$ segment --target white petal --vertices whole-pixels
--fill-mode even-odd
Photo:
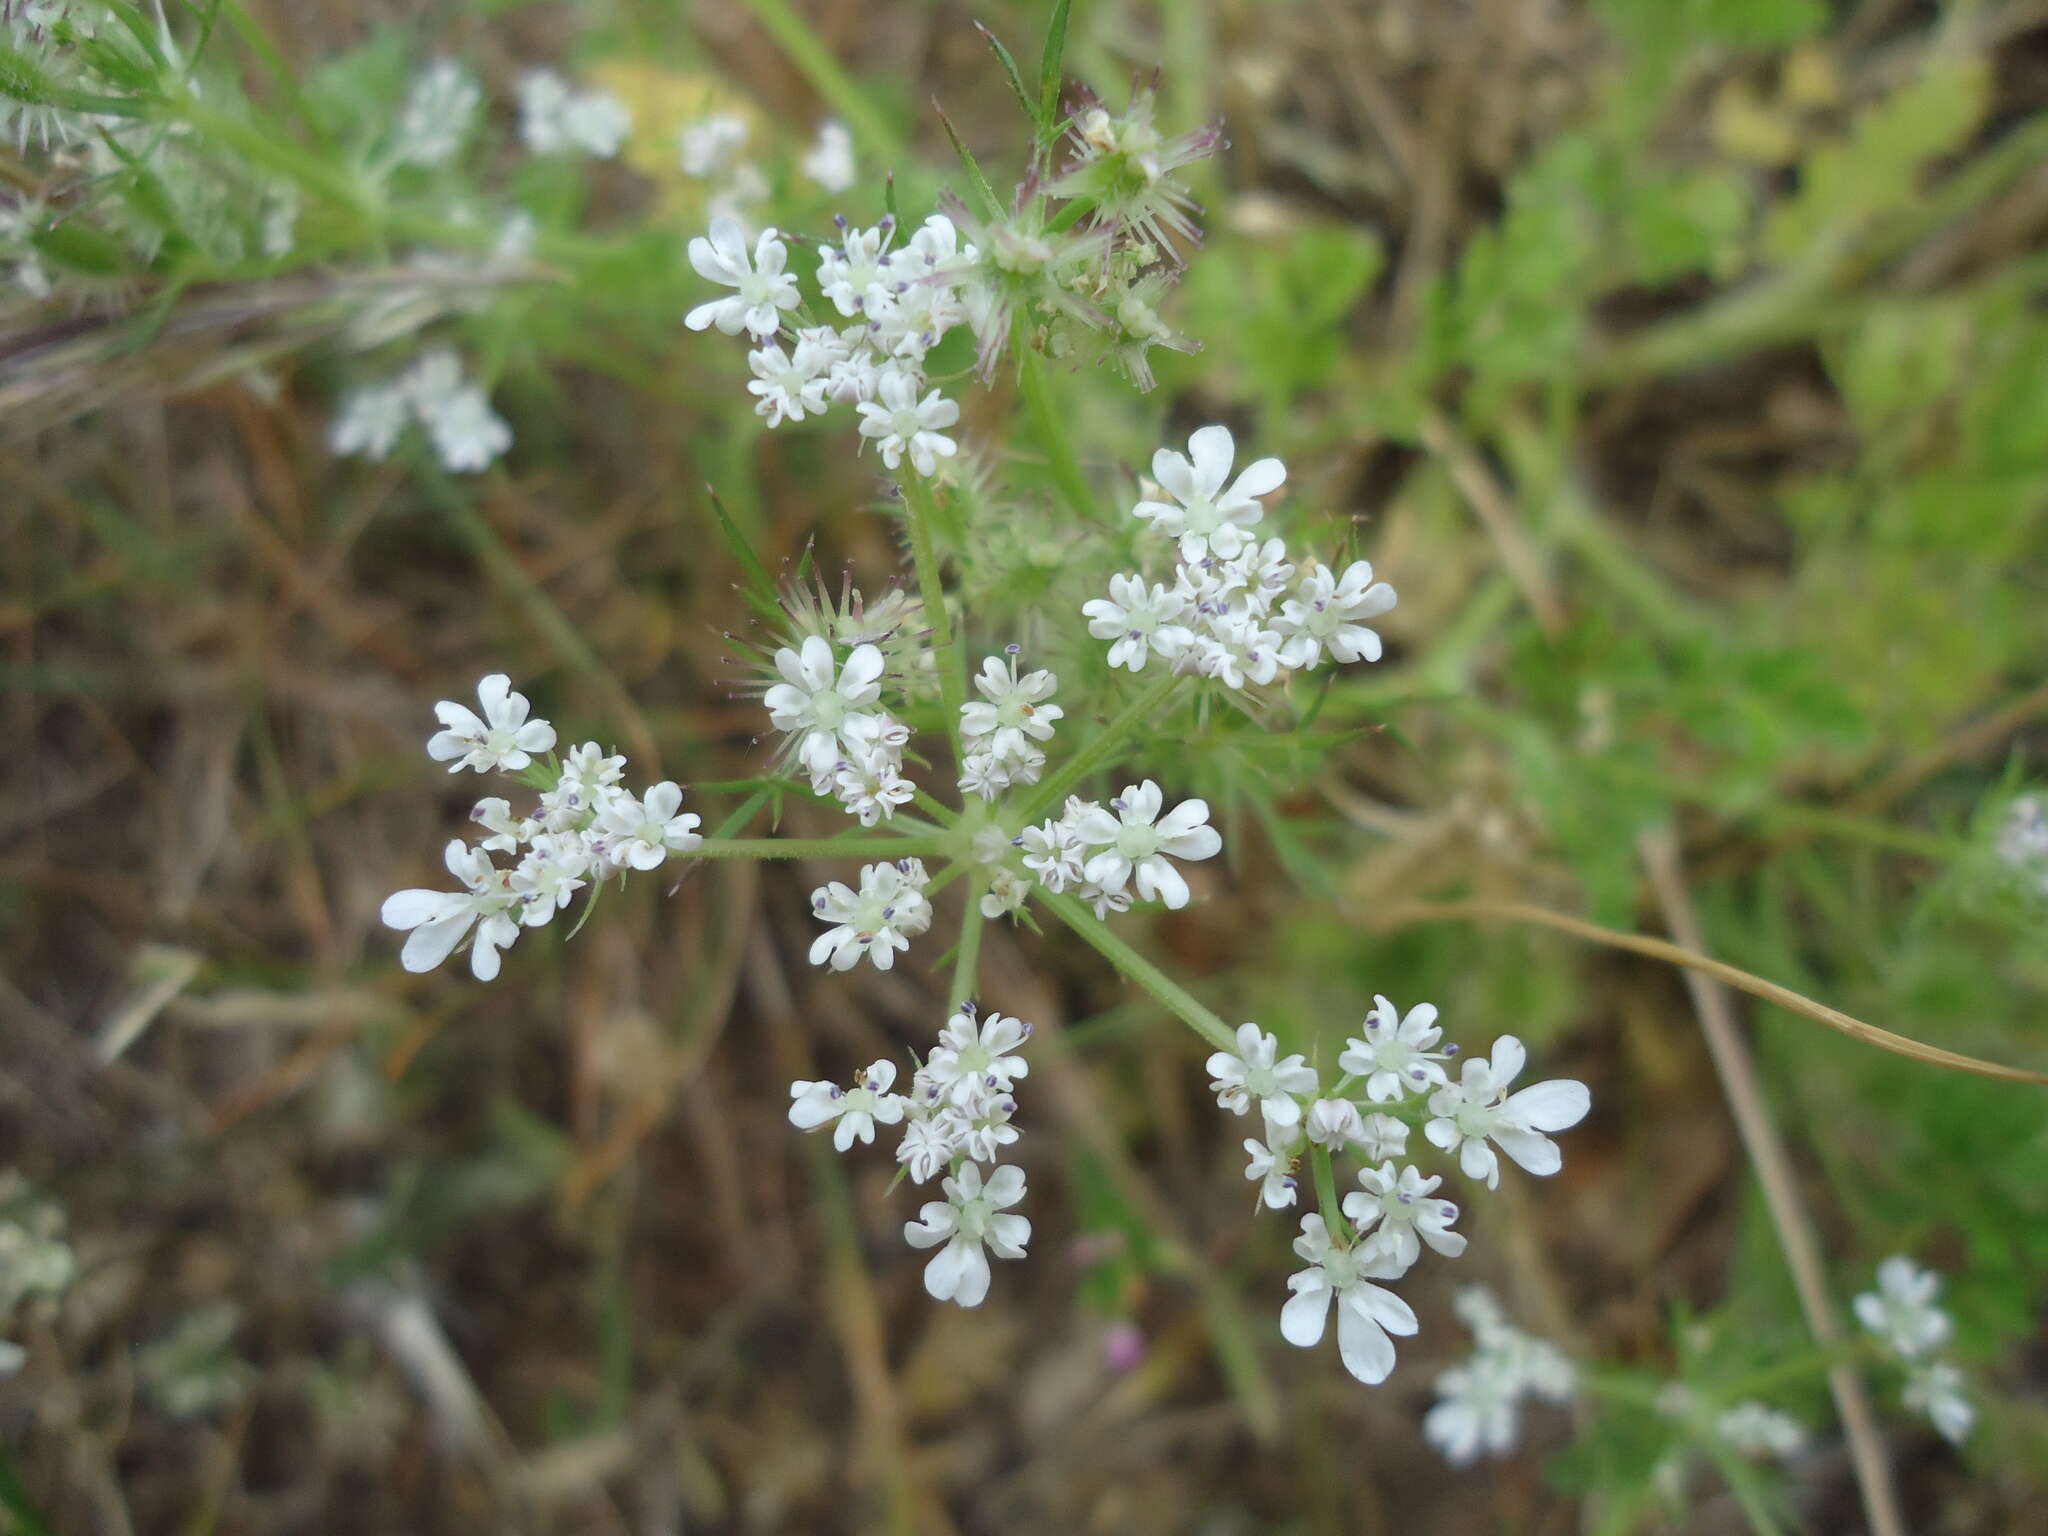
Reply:
[[[1291,1277],[1289,1283],[1296,1291],[1282,1307],[1281,1332],[1288,1342],[1299,1347],[1312,1347],[1320,1341],[1325,1328],[1331,1292],[1320,1271],[1303,1271]]]
[[[1575,1080],[1548,1080],[1520,1091],[1507,1098],[1502,1112],[1530,1128],[1543,1131],[1560,1131],[1577,1124],[1590,1109],[1590,1095],[1586,1085]]]
[[[1234,457],[1234,441],[1228,428],[1221,425],[1210,425],[1197,430],[1190,438],[1190,455],[1197,485],[1202,495],[1212,497],[1220,490],[1229,474]]]

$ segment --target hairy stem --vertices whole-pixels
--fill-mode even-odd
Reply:
[[[1048,384],[1043,357],[1023,340],[1020,327],[1015,341],[1020,359],[1019,382],[1025,405],[1055,482],[1070,511],[1083,520],[1094,520],[1097,510],[1085,476]]]
[[[715,839],[705,841],[687,856],[704,859],[779,859],[818,858],[875,858],[890,860],[899,858],[940,856],[951,850],[953,839],[943,835],[906,837],[845,836],[822,838]]]
[[[1071,896],[1039,890],[1037,897],[1065,924],[1121,972],[1217,1050],[1235,1052],[1235,1037],[1229,1026],[1089,912],[1083,904]]]
[[[932,528],[937,509],[935,495],[929,483],[912,473],[900,478],[916,574],[938,657],[941,689],[950,733],[957,725],[959,712],[964,696],[964,661],[955,652],[955,633],[946,605],[941,570]]]

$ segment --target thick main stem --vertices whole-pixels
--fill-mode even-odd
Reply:
[[[1236,1052],[1235,1035],[1223,1021],[1096,918],[1074,897],[1040,890],[1036,895],[1057,917],[1130,980],[1139,986],[1214,1048],[1228,1052]]]
[[[1049,778],[1042,782],[1022,805],[1021,814],[1024,825],[1034,822],[1062,800],[1066,793],[1085,776],[1110,760],[1116,752],[1145,722],[1163,708],[1184,679],[1170,672],[1132,699],[1118,715]]]

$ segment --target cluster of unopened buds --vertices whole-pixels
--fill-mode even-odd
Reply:
[[[509,800],[495,796],[477,801],[470,819],[489,835],[473,846],[452,838],[445,850],[445,864],[463,890],[406,889],[384,902],[381,919],[392,928],[410,931],[400,958],[409,971],[430,971],[471,937],[471,970],[479,981],[498,975],[502,954],[525,928],[547,925],[583,887],[629,871],[647,871],[701,846],[698,815],[680,812],[681,789],[667,780],[637,795],[623,787],[626,759],[588,741],[555,758],[556,730],[547,720],[529,718],[529,700],[511,690],[508,676],[493,673],[478,684],[482,714],[459,702],[442,701],[435,710],[444,728],[428,741],[428,755],[457,771],[514,773],[540,792],[531,814],[515,815]],[[508,866],[491,857],[500,852],[517,859]]]
[[[1315,1164],[1314,1188],[1322,1210],[1303,1213],[1293,1249],[1307,1265],[1288,1280],[1292,1296],[1282,1309],[1281,1330],[1290,1343],[1309,1348],[1321,1341],[1333,1301],[1337,1309],[1339,1351],[1345,1368],[1368,1385],[1385,1380],[1396,1360],[1391,1335],[1415,1334],[1418,1322],[1409,1304],[1381,1283],[1400,1279],[1417,1263],[1424,1245],[1448,1259],[1463,1253],[1467,1238],[1453,1229],[1460,1207],[1435,1193],[1444,1181],[1407,1161],[1411,1127],[1420,1124],[1425,1141],[1453,1159],[1467,1180],[1497,1188],[1502,1154],[1528,1172],[1548,1176],[1561,1167],[1561,1153],[1549,1134],[1577,1125],[1591,1105],[1587,1088],[1576,1080],[1551,1080],[1510,1091],[1527,1058],[1521,1042],[1511,1035],[1496,1040],[1489,1058],[1465,1060],[1456,1079],[1448,1071],[1457,1047],[1443,1044],[1435,1006],[1421,1003],[1404,1015],[1385,997],[1377,997],[1360,1035],[1349,1039],[1337,1063],[1342,1076],[1325,1091],[1318,1071],[1299,1054],[1280,1055],[1278,1039],[1252,1022],[1238,1027],[1233,1049],[1212,1054],[1207,1063],[1219,1107],[1241,1116],[1258,1110],[1263,1135],[1243,1142],[1261,1205],[1278,1211],[1298,1204],[1304,1158]],[[1338,1200],[1334,1158],[1357,1157],[1356,1188]]]
[[[995,1013],[983,1017],[972,1003],[962,1005],[941,1030],[935,1045],[914,1071],[907,1093],[892,1092],[899,1073],[894,1062],[881,1058],[856,1074],[851,1089],[824,1080],[792,1082],[789,1122],[807,1132],[832,1124],[835,1149],[845,1153],[856,1140],[872,1145],[877,1126],[902,1127],[895,1157],[904,1174],[920,1186],[940,1177],[943,1199],[924,1203],[918,1220],[905,1223],[905,1239],[916,1249],[938,1248],[923,1272],[927,1291],[935,1298],[973,1308],[985,1298],[990,1284],[989,1253],[1003,1259],[1021,1259],[1032,1232],[1029,1220],[1012,1210],[1026,1195],[1023,1171],[998,1159],[1017,1142],[1015,1084],[1028,1074],[1028,1064],[1017,1053],[1033,1032],[1030,1024]]]

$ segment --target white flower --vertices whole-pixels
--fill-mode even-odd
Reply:
[[[1424,1416],[1423,1437],[1454,1465],[1466,1465],[1483,1453],[1502,1456],[1514,1448],[1518,1432],[1517,1408],[1523,1386],[1518,1375],[1496,1360],[1483,1355],[1440,1373],[1435,1383],[1439,1401]]]
[[[843,123],[826,119],[819,124],[814,140],[800,162],[800,169],[807,178],[827,192],[843,192],[854,184],[856,173],[852,135]]]
[[[844,318],[864,314],[873,296],[886,299],[886,288],[877,289],[887,278],[889,262],[888,249],[896,228],[894,218],[885,217],[877,226],[867,229],[852,229],[842,217],[839,221],[841,245],[820,248],[817,276],[820,289]]]
[[[972,680],[984,699],[961,705],[960,733],[964,741],[982,742],[999,759],[1016,759],[1027,750],[1027,738],[1041,742],[1052,738],[1055,724],[1065,713],[1061,706],[1048,702],[1057,685],[1056,675],[1042,668],[1019,676],[1014,655],[1006,663],[993,656],[986,658],[981,673]]]
[[[1261,1031],[1256,1023],[1244,1023],[1236,1030],[1236,1053],[1217,1051],[1207,1059],[1206,1066],[1219,1107],[1241,1116],[1256,1102],[1260,1107],[1269,1128],[1293,1128],[1302,1121],[1298,1097],[1316,1092],[1317,1075],[1298,1053],[1277,1059],[1278,1037]]]
[[[1107,808],[1093,807],[1077,819],[1074,831],[1083,846],[1100,849],[1084,864],[1085,879],[1107,890],[1121,891],[1132,876],[1141,899],[1160,899],[1168,908],[1184,908],[1190,899],[1189,886],[1167,858],[1198,861],[1213,857],[1221,848],[1220,835],[1208,824],[1209,808],[1200,798],[1185,801],[1161,818],[1163,798],[1157,783],[1149,779],[1125,789]]]
[[[1259,1184],[1261,1201],[1269,1209],[1282,1209],[1295,1204],[1297,1196],[1297,1181],[1294,1175],[1296,1157],[1292,1147],[1298,1147],[1300,1138],[1287,1136],[1283,1131],[1271,1144],[1248,1138],[1242,1143],[1249,1160],[1244,1177]]]
[[[601,811],[623,776],[626,760],[621,754],[607,755],[596,742],[586,741],[568,752],[563,762],[561,775],[554,790],[541,798],[544,807],[558,823],[579,823],[585,811]]]
[[[1355,1145],[1359,1156],[1369,1162],[1376,1163],[1405,1157],[1409,1128],[1405,1122],[1385,1113],[1373,1113],[1364,1117]]]
[[[1266,620],[1296,572],[1283,540],[1274,537],[1263,542],[1249,539],[1235,555],[1225,558],[1213,554],[1201,563],[1199,582],[1190,579],[1194,588],[1202,592],[1208,605],[1219,605],[1225,611]],[[1189,568],[1182,566],[1182,576],[1187,577]]]
[[[1278,632],[1264,626],[1251,614],[1233,614],[1214,617],[1197,639],[1194,652],[1199,671],[1234,690],[1241,690],[1248,682],[1262,686],[1272,683],[1280,672],[1282,640]]]
[[[1356,1104],[1346,1099],[1317,1098],[1311,1105],[1303,1121],[1303,1130],[1310,1142],[1339,1152],[1363,1134],[1362,1118]]]
[[[452,473],[480,473],[509,448],[514,438],[508,424],[494,412],[482,388],[466,386],[453,392],[432,408],[420,405],[421,417],[443,466]]]
[[[922,933],[931,925],[931,907],[922,890],[928,879],[921,861],[909,858],[898,862],[863,866],[858,893],[836,880],[812,893],[813,915],[833,926],[815,940],[808,955],[812,965],[830,964],[833,970],[850,970],[864,954],[881,970],[891,969],[896,951],[907,949],[910,938]]]
[[[1806,1441],[1806,1430],[1796,1419],[1756,1401],[1742,1401],[1721,1410],[1713,1419],[1714,1432],[1739,1454],[1755,1457],[1769,1456],[1786,1461],[1799,1453]]]
[[[1257,498],[1274,491],[1285,481],[1285,468],[1277,457],[1254,461],[1226,488],[1234,457],[1233,437],[1226,427],[1211,424],[1196,431],[1189,440],[1190,457],[1161,448],[1153,458],[1153,479],[1173,501],[1143,500],[1134,509],[1134,516],[1149,521],[1160,532],[1179,540],[1182,560],[1199,561],[1211,551],[1227,559],[1238,552],[1245,540],[1244,531],[1260,522],[1264,511]]]
[[[853,716],[842,730],[846,755],[838,761],[833,778],[833,793],[862,826],[872,827],[882,820],[892,818],[895,807],[910,803],[916,793],[914,784],[901,776],[899,752],[857,729],[876,717]]]
[[[996,919],[1020,910],[1028,901],[1032,883],[1025,875],[1005,867],[999,866],[989,873],[987,890],[980,899],[979,907],[985,919]]]
[[[836,359],[836,350],[827,350],[810,341],[799,340],[793,353],[785,353],[780,345],[772,342],[749,353],[748,362],[755,376],[746,389],[757,397],[755,411],[773,428],[784,420],[801,421],[808,415],[821,415],[827,408],[831,369]]]
[[[567,905],[586,882],[583,878],[590,868],[590,855],[584,839],[573,834],[545,833],[533,839],[528,852],[511,874],[509,884],[519,903],[519,919],[526,927],[542,926]]]
[[[1293,1249],[1310,1267],[1291,1275],[1287,1285],[1293,1294],[1282,1308],[1281,1331],[1287,1341],[1300,1347],[1314,1347],[1324,1333],[1331,1301],[1337,1304],[1340,1355],[1348,1372],[1370,1386],[1386,1380],[1395,1362],[1395,1348],[1389,1334],[1412,1336],[1419,1328],[1414,1312],[1402,1298],[1371,1281],[1383,1277],[1358,1249],[1347,1250],[1333,1245],[1320,1214],[1310,1213],[1301,1218],[1301,1234],[1294,1240]]]
[[[1028,1039],[1032,1031],[1030,1024],[994,1012],[978,1022],[973,1005],[964,1004],[939,1033],[939,1041],[924,1065],[923,1076],[936,1086],[947,1103],[965,1105],[982,1092],[1010,1092],[1016,1079],[1028,1076],[1028,1063],[1012,1053]]]
[[[486,851],[514,851],[540,830],[538,822],[528,818],[517,818],[512,815],[509,801],[499,797],[488,797],[476,803],[471,812],[471,820],[492,834],[478,845]]]
[[[691,852],[702,844],[703,838],[696,830],[702,819],[694,813],[679,814],[682,791],[674,781],[664,781],[651,787],[642,798],[623,793],[610,800],[596,821],[596,834],[603,857],[613,864],[645,871],[657,868],[670,854]]]
[[[748,137],[748,125],[744,119],[730,113],[716,113],[685,125],[679,135],[679,166],[686,175],[707,180],[727,169]]]
[[[359,455],[380,463],[389,453],[406,426],[410,411],[410,397],[401,386],[390,382],[352,389],[344,398],[341,408],[330,426],[328,437],[330,450],[338,456]]]
[[[1952,1332],[1951,1318],[1935,1303],[1942,1283],[1937,1273],[1920,1269],[1905,1255],[1894,1255],[1884,1260],[1877,1269],[1878,1291],[1855,1296],[1853,1306],[1859,1320],[1898,1354],[1908,1360],[1931,1353],[1946,1343]]]
[[[1049,819],[1040,825],[1025,828],[1014,841],[1023,851],[1023,863],[1048,891],[1058,893],[1081,879],[1084,855],[1073,829],[1073,814],[1071,810],[1059,819]]]
[[[735,335],[744,330],[761,341],[775,334],[781,323],[780,310],[796,308],[801,300],[794,276],[786,272],[787,249],[772,227],[761,232],[749,257],[745,232],[734,218],[724,217],[713,220],[707,237],[694,237],[687,246],[691,265],[702,278],[734,289],[735,293],[694,307],[684,319],[688,328],[697,332],[714,325],[722,334]]]
[[[609,158],[618,152],[631,125],[630,114],[620,99],[608,91],[574,92],[562,77],[549,70],[532,70],[523,75],[518,86],[522,139],[529,149],[541,155],[573,150],[598,158]]]
[[[1466,1238],[1449,1228],[1460,1212],[1452,1201],[1430,1197],[1442,1182],[1441,1176],[1424,1177],[1414,1165],[1402,1166],[1397,1175],[1393,1161],[1385,1161],[1376,1168],[1361,1168],[1356,1175],[1362,1190],[1345,1196],[1341,1207],[1367,1245],[1385,1254],[1396,1272],[1404,1272],[1418,1260],[1422,1242],[1446,1257],[1456,1257],[1464,1251]]]
[[[875,399],[859,402],[861,436],[875,440],[887,468],[896,470],[907,453],[916,472],[928,477],[935,473],[938,457],[953,457],[958,445],[942,431],[957,422],[960,408],[934,389],[918,400],[921,378],[908,370],[893,367],[881,369],[874,386]]]
[[[443,859],[450,873],[467,889],[454,893],[416,888],[398,891],[384,901],[380,916],[387,927],[410,931],[400,957],[406,970],[425,973],[442,963],[474,926],[476,933],[471,956],[471,971],[477,980],[493,980],[500,970],[499,951],[514,943],[520,926],[511,913],[519,900],[510,888],[508,872],[495,867],[487,854],[456,839],[446,845]]]
[[[1498,1186],[1499,1166],[1495,1145],[1529,1173],[1548,1176],[1561,1167],[1561,1153],[1544,1132],[1560,1131],[1578,1123],[1591,1107],[1586,1085],[1573,1080],[1548,1080],[1506,1097],[1507,1087],[1525,1064],[1526,1052],[1517,1037],[1503,1036],[1495,1041],[1490,1060],[1467,1059],[1460,1082],[1439,1088],[1430,1098],[1425,1137],[1442,1150],[1458,1153],[1465,1176],[1485,1180],[1490,1189]]]
[[[906,1107],[903,1097],[890,1092],[898,1070],[888,1059],[878,1059],[856,1075],[853,1089],[844,1091],[831,1082],[798,1080],[790,1085],[791,1103],[788,1115],[791,1124],[806,1132],[836,1120],[833,1143],[837,1151],[845,1153],[856,1139],[872,1145],[877,1124],[892,1125],[902,1121]]]
[[[1090,620],[1089,631],[1094,638],[1114,641],[1107,656],[1111,667],[1126,667],[1135,673],[1142,669],[1153,652],[1169,662],[1183,654],[1193,641],[1192,631],[1178,622],[1188,603],[1180,593],[1161,584],[1148,585],[1140,575],[1122,574],[1110,578],[1109,596],[1084,602],[1081,612]]]
[[[1940,1433],[1954,1444],[1966,1438],[1974,1422],[1975,1410],[1963,1392],[1964,1378],[1957,1368],[1945,1361],[1933,1361],[1915,1367],[1903,1390],[1903,1403],[1910,1409],[1926,1413]]]
[[[984,1244],[1001,1259],[1021,1259],[1032,1232],[1029,1219],[1006,1212],[1025,1196],[1025,1179],[1021,1170],[1009,1164],[994,1168],[985,1184],[979,1168],[970,1162],[942,1184],[947,1201],[926,1203],[917,1222],[905,1223],[905,1239],[915,1248],[945,1247],[928,1262],[924,1274],[926,1289],[934,1299],[954,1301],[964,1307],[976,1306],[985,1298],[991,1277]]]
[[[774,725],[790,735],[800,761],[814,775],[833,775],[838,762],[841,733],[851,717],[878,701],[885,660],[878,646],[870,644],[857,645],[836,669],[833,646],[819,635],[806,636],[800,649],[780,648],[773,659],[783,681],[768,688],[762,698]]]
[[[986,1089],[971,1095],[965,1103],[947,1106],[938,1116],[958,1151],[971,1159],[981,1162],[994,1162],[1002,1148],[1014,1144],[1021,1134],[1011,1122],[1017,1104],[1006,1090]]]
[[[944,1116],[914,1118],[906,1125],[898,1147],[897,1160],[914,1182],[922,1184],[949,1166],[958,1149]]]
[[[1302,575],[1294,596],[1283,603],[1278,628],[1283,637],[1282,663],[1292,669],[1314,668],[1325,651],[1337,662],[1378,661],[1383,653],[1379,634],[1361,622],[1392,610],[1398,599],[1392,586],[1374,581],[1371,564],[1362,560],[1350,564],[1339,578],[1318,561]]]
[[[1121,913],[1128,910],[1131,904],[1130,894],[1122,889],[1106,889],[1091,882],[1084,882],[1072,889],[1075,899],[1089,906],[1098,920],[1106,919],[1111,913]]]
[[[453,157],[468,134],[482,99],[481,90],[469,72],[452,60],[440,59],[429,64],[417,74],[398,115],[393,154],[398,163],[424,167],[439,165]]]
[[[1351,1037],[1337,1063],[1343,1072],[1366,1078],[1366,1096],[1375,1103],[1395,1102],[1408,1093],[1422,1093],[1446,1084],[1445,1053],[1433,1049],[1441,1039],[1437,1007],[1426,1003],[1417,1005],[1404,1017],[1386,997],[1375,995],[1375,1007],[1363,1022],[1364,1038]]]
[[[435,705],[435,714],[445,728],[429,739],[426,752],[435,761],[450,762],[450,773],[463,770],[519,772],[531,764],[533,754],[546,752],[556,744],[556,730],[547,720],[528,720],[529,703],[525,696],[511,691],[508,674],[491,674],[480,680],[477,693],[485,714],[481,718],[464,704],[444,700]]]

